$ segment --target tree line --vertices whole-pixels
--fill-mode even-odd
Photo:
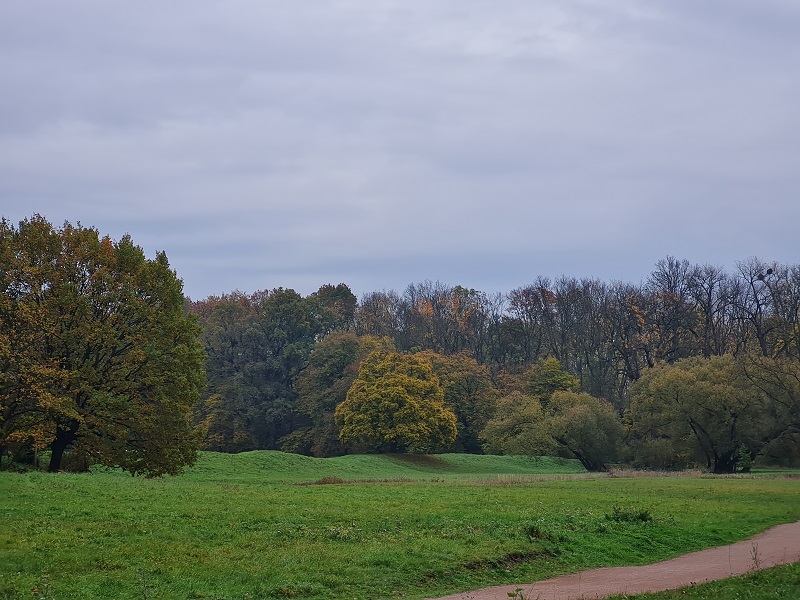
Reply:
[[[250,295],[236,293],[190,303],[189,310],[200,318],[208,357],[209,389],[198,415],[207,428],[206,448],[225,451],[271,448],[322,456],[357,450],[382,451],[404,449],[396,443],[364,444],[365,438],[352,438],[335,416],[353,403],[347,399],[363,361],[377,350],[427,360],[440,381],[446,402],[458,425],[451,449],[469,452],[546,452],[577,456],[590,468],[604,468],[612,460],[625,460],[642,467],[677,468],[698,464],[727,473],[760,457],[788,465],[800,455],[798,366],[800,362],[800,267],[766,263],[755,257],[739,263],[734,273],[669,257],[660,261],[642,285],[565,277],[554,280],[543,278],[505,294],[486,294],[476,290],[431,281],[409,285],[402,294],[392,291],[371,292],[358,300],[345,284],[324,286],[306,298],[283,288]],[[574,379],[544,395],[530,380],[538,370],[556,367]],[[596,458],[589,457],[570,437],[594,440]],[[594,422],[596,429],[578,431]]]
[[[0,221],[0,460],[28,460],[48,450],[51,470],[99,462],[150,475],[175,472],[193,461],[197,448],[229,452],[271,448],[323,457],[353,452],[430,452],[441,451],[556,454],[578,458],[589,469],[601,470],[617,460],[652,468],[679,468],[700,464],[720,473],[746,469],[756,459],[795,465],[800,455],[800,267],[751,258],[737,264],[734,272],[666,257],[641,284],[570,278],[535,278],[530,285],[494,294],[432,281],[409,285],[403,292],[376,291],[357,298],[346,284],[326,284],[307,297],[284,287],[247,294],[237,291],[196,301],[183,298],[181,282],[162,252],[150,261],[128,236],[116,243],[93,229],[67,223],[59,229],[37,214],[16,226]]]

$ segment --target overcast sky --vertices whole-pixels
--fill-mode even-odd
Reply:
[[[55,224],[78,221],[118,240],[127,231],[150,257],[164,249],[192,299],[230,292],[290,287],[306,295],[326,283],[347,283],[357,295],[430,280],[496,293],[531,283],[538,276],[568,275],[640,283],[666,255],[728,268],[752,256],[790,264],[800,263],[800,8],[798,0],[436,0],[187,0],[87,1],[0,0],[0,213],[14,222],[38,212]]]

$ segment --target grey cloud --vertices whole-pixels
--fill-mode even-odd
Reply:
[[[108,2],[79,0],[68,3],[5,3],[0,8],[0,212],[15,220],[38,211],[55,221],[80,220],[116,237],[127,231],[150,252],[164,248],[192,296],[285,285],[309,293],[325,282],[345,282],[362,292],[431,279],[508,291],[540,274],[639,280],[665,254],[728,266],[750,255],[796,263],[796,244],[789,225],[799,214],[800,118],[796,110],[799,7],[794,2],[773,0],[764,3],[608,0],[453,2],[340,0],[335,2]]]

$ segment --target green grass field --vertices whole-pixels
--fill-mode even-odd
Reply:
[[[651,477],[627,478],[588,476],[573,461],[460,455],[428,457],[364,456],[318,459],[271,452],[256,452],[237,455],[203,454],[196,467],[181,477],[146,480],[103,469],[88,475],[0,472],[0,598],[283,598],[336,599],[423,598],[482,586],[526,581],[597,566],[646,563],[701,548],[746,538],[772,525],[800,519],[800,480],[770,477],[712,478]]]

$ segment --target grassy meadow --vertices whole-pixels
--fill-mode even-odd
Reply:
[[[432,457],[364,456],[318,459],[272,452],[256,452],[233,455],[203,453],[196,466],[180,477],[144,480],[106,469],[80,475],[0,472],[0,598],[47,598],[338,599],[423,598],[490,585],[528,581],[591,567],[647,563],[697,549],[744,539],[772,525],[800,519],[800,479],[773,477],[617,477],[586,475],[575,461],[450,454]]]

